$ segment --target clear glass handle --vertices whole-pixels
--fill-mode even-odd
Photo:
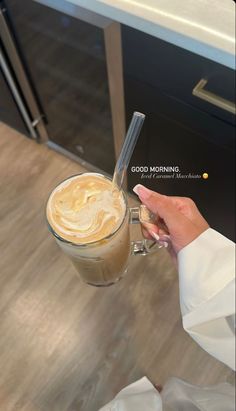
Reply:
[[[133,241],[131,242],[131,246],[132,254],[135,255],[146,255],[156,250],[157,249],[169,247],[167,242],[160,242],[152,240],[144,239],[141,240]],[[141,224],[140,217],[141,208],[139,207],[132,207],[129,209],[130,213],[130,224]]]

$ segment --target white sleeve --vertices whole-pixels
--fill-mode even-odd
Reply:
[[[235,244],[214,230],[210,228],[178,253],[180,296],[180,303],[183,320],[183,327],[197,343],[209,353],[235,370],[235,329],[234,325],[235,307]]]
[[[100,409],[100,411],[158,411],[162,411],[162,402],[161,397],[159,393],[147,378],[148,377],[144,377],[139,380],[121,390],[111,402]]]

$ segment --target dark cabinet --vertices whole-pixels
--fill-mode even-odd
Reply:
[[[125,73],[154,87],[158,88],[166,94],[179,100],[184,101],[199,109],[233,124],[235,124],[235,115],[203,100],[193,95],[192,91],[201,79],[205,79],[207,83],[204,88],[219,98],[223,98],[230,102],[235,102],[235,72],[226,67],[176,46],[129,27],[123,26],[123,44],[125,67]]]
[[[136,183],[142,183],[151,188],[164,194],[171,195],[188,196],[194,200],[211,226],[229,238],[234,239],[235,201],[235,132],[232,116],[224,113],[217,115],[216,111],[208,109],[208,103],[201,107],[191,102],[192,96],[186,86],[187,80],[183,77],[183,88],[181,94],[171,88],[169,90],[150,73],[153,68],[153,59],[148,60],[147,52],[140,48],[138,41],[132,42],[135,38],[136,31],[128,28],[123,28],[124,64],[124,76],[127,122],[135,109],[146,113],[145,124],[132,158],[128,175],[128,185],[131,190]],[[162,56],[161,67],[166,63],[166,76],[170,75],[170,70],[175,76],[175,65],[170,66],[169,56],[165,62],[164,44],[160,55]],[[158,57],[160,41],[151,38],[152,54]],[[158,167],[178,167],[180,172],[160,172]],[[133,171],[135,167],[145,166],[148,170],[144,172]],[[133,58],[135,53],[136,46],[136,69],[134,70]],[[149,167],[157,167],[157,172],[151,172]],[[207,180],[202,177],[203,173],[208,173]],[[230,83],[230,77],[226,76],[226,84]],[[189,75],[191,78],[191,65],[189,65]],[[224,67],[220,72],[223,76]],[[210,65],[214,63],[206,61]],[[132,45],[133,51],[129,50]],[[176,81],[180,83],[180,78]],[[189,94],[189,98],[184,97]],[[149,70],[149,74],[145,73]]]

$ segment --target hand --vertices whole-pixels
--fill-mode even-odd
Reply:
[[[147,208],[159,217],[156,225],[145,224],[143,228],[144,236],[147,238],[154,238],[157,240],[166,241],[168,238],[167,234],[168,232],[171,243],[171,247],[170,252],[176,256],[179,251],[194,240],[202,233],[210,227],[199,211],[197,207],[192,199],[183,197],[167,196],[154,192],[139,184],[132,189],[139,197],[142,203],[147,206]]]

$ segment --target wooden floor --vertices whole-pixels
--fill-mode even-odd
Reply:
[[[0,411],[94,411],[107,402],[124,386],[145,375],[154,383],[164,384],[167,378],[174,375],[198,384],[208,384],[232,379],[232,372],[198,347],[182,329],[178,298],[178,280],[176,272],[165,250],[160,250],[158,254],[146,257],[136,257],[131,260],[129,274],[117,285],[104,289],[99,289],[83,284],[76,276],[72,265],[60,251],[47,230],[45,219],[45,204],[51,189],[61,180],[70,175],[80,172],[82,168],[77,164],[44,146],[39,145],[0,123],[0,244],[1,248],[0,271]]]

